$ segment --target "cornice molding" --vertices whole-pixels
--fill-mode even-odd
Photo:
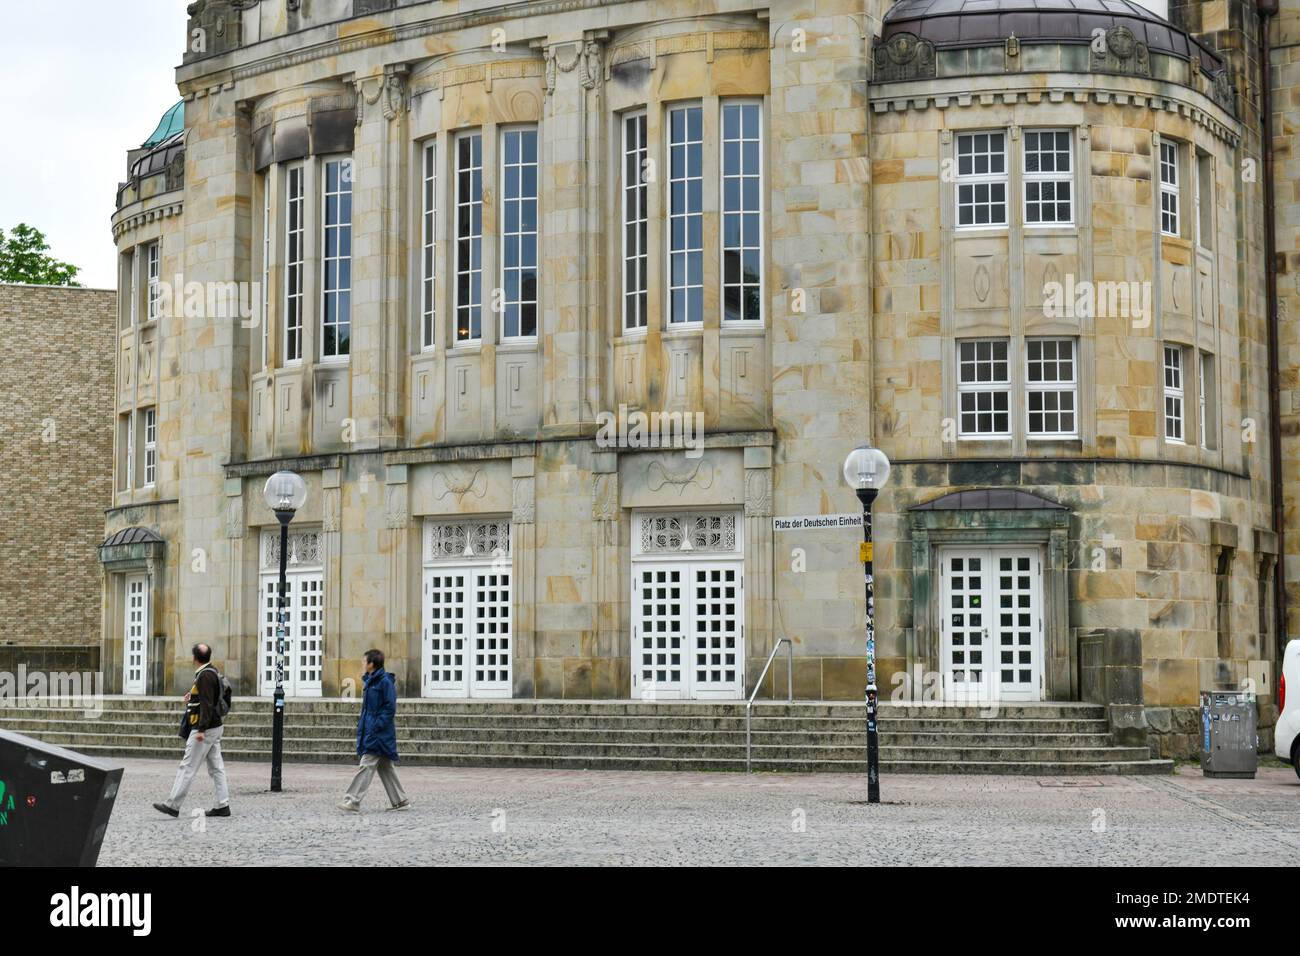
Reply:
[[[869,95],[872,112],[877,113],[960,107],[1072,102],[1117,105],[1176,113],[1191,120],[1234,148],[1240,141],[1239,125],[1218,115],[1222,111],[1196,91],[1187,91],[1187,95],[1204,101],[1204,105],[1166,94],[1070,86],[1062,82],[1045,86],[1023,87],[976,92],[943,88],[942,81],[925,80],[905,83],[874,86]]]

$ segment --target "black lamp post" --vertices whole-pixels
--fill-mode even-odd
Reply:
[[[865,693],[867,718],[868,803],[879,803],[878,689],[876,682],[876,665],[874,619],[873,545],[872,530],[872,505],[880,490],[887,482],[890,469],[889,460],[882,451],[865,444],[854,449],[845,460],[844,473],[847,482],[855,490],[863,508],[863,542],[860,552],[860,558],[864,564],[866,611],[866,644],[867,678]]]
[[[279,574],[276,623],[275,688],[274,694],[271,787],[272,792],[281,792],[281,777],[285,696],[283,683],[285,670],[287,619],[286,610],[288,527],[296,512],[305,502],[307,491],[306,481],[299,475],[290,471],[281,471],[272,475],[267,481],[263,491],[265,501],[280,523]]]

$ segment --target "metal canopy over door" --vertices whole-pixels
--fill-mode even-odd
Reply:
[[[324,600],[322,543],[319,531],[290,533],[286,580],[285,607],[286,618],[284,687],[287,697],[321,697],[324,650]],[[273,695],[276,682],[276,619],[279,588],[279,534],[278,530],[263,532],[262,557],[260,624],[261,628],[261,651],[259,659],[259,688],[262,695]]]
[[[944,548],[939,555],[941,582],[940,596],[941,656],[945,698],[958,700],[1039,700],[1043,693],[1043,625],[1041,556],[1035,548]]]
[[[422,697],[510,698],[513,694],[512,671],[513,643],[509,522],[504,520],[459,522],[430,521],[425,524],[422,602]]]
[[[147,574],[132,574],[125,577],[125,597],[123,694],[145,694],[147,690],[148,655],[147,650],[150,627],[150,607],[149,580]]]
[[[644,699],[741,699],[744,694],[744,606],[742,546],[736,514],[646,514],[637,518],[640,533],[634,540],[631,601],[633,609],[632,662],[632,696]]]

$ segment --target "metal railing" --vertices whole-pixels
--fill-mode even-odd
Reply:
[[[788,702],[793,703],[793,649],[792,644],[788,638],[780,638],[774,646],[756,682],[753,690],[746,703],[746,773],[751,772],[752,732],[752,710],[755,698],[762,686],[764,680],[782,644],[786,644],[788,655]]]

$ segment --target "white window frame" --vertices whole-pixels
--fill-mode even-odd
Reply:
[[[502,308],[498,322],[498,334],[502,342],[531,342],[536,340],[540,316],[540,146],[540,133],[536,124],[501,127],[498,138],[500,152],[498,166],[500,177],[497,190],[500,220],[498,246],[502,296]],[[520,161],[516,164],[509,164],[508,140],[512,135],[532,133],[534,140],[534,157],[531,164],[523,161],[523,135],[520,136]],[[527,236],[533,237],[533,260],[531,267],[534,277],[533,299],[524,298],[524,277],[530,268],[523,262],[523,250]],[[512,165],[519,170],[519,196],[513,200],[507,197],[508,170]],[[520,222],[517,230],[507,232],[507,208],[511,201],[520,203]],[[507,266],[506,246],[511,238],[517,238],[520,245],[520,259],[516,266]],[[523,229],[523,204],[532,201],[534,208],[533,230]],[[509,311],[513,305],[518,311],[518,329],[514,335],[507,332]],[[526,170],[530,165],[534,171],[532,196],[525,196],[523,185]],[[517,297],[512,301],[508,290],[507,273],[513,270],[517,273]],[[524,332],[524,308],[527,304],[533,306],[533,332]]]
[[[1179,166],[1182,154],[1179,143],[1171,140],[1161,139],[1158,145],[1158,171],[1160,202],[1159,210],[1161,235],[1177,237],[1181,236],[1180,173]]]
[[[159,318],[161,297],[160,261],[161,257],[160,241],[156,241],[146,247],[147,300],[146,321],[151,322]]]
[[[420,349],[427,352],[435,349],[437,340],[436,323],[437,231],[437,142],[435,138],[422,143],[421,208],[420,298],[421,308]]]
[[[137,327],[139,323],[138,316],[139,308],[138,291],[138,276],[140,264],[139,246],[132,248],[130,255],[130,314],[129,319],[131,328]]]
[[[1076,195],[1074,184],[1074,173],[1075,163],[1073,131],[1067,128],[1048,127],[1022,130],[1022,146],[1020,151],[1022,159],[1022,205],[1025,228],[1071,227],[1075,225]],[[1066,136],[1066,146],[1063,154],[1054,145],[1047,153],[1058,158],[1064,154],[1067,170],[1037,171],[1031,172],[1028,168],[1030,155],[1029,142],[1031,137],[1040,137],[1045,134]],[[1030,185],[1037,185],[1040,190],[1039,198],[1036,202],[1041,212],[1042,206],[1051,204],[1056,211],[1064,203],[1069,211],[1069,217],[1059,220],[1031,220],[1029,211],[1031,206]],[[1048,184],[1053,185],[1054,198],[1049,201],[1042,198],[1041,188]],[[1058,197],[1063,184],[1069,193],[1064,201]],[[1041,147],[1037,152],[1040,156],[1045,155]]]
[[[668,181],[668,212],[665,239],[666,262],[665,277],[667,316],[666,328],[692,328],[702,326],[704,309],[704,285],[703,266],[705,253],[703,188],[704,180],[704,105],[697,101],[673,104],[666,109],[667,134],[664,138],[667,155]],[[684,138],[680,142],[673,139],[673,117],[678,112],[685,114]],[[673,254],[684,256],[685,273],[681,284],[674,284]],[[681,182],[687,209],[679,212],[674,205],[674,186]],[[698,211],[690,211],[689,193],[692,182],[698,184],[700,195]],[[679,250],[674,249],[674,225],[679,219],[683,222],[683,247]],[[674,149],[683,146],[687,169],[679,171],[673,161]],[[698,150],[700,161],[699,176],[691,176],[689,157],[692,149]],[[698,140],[690,137],[690,115],[693,110],[699,116],[700,134]],[[698,283],[690,282],[690,264],[692,257],[699,257],[700,279]],[[700,235],[698,247],[691,244],[690,229],[692,220],[698,221]],[[677,318],[674,293],[682,292],[685,318]],[[698,316],[690,306],[692,294],[698,290],[699,299]]]
[[[1006,129],[963,130],[956,133],[953,144],[954,196],[955,215],[954,224],[956,230],[970,231],[1008,228],[1011,196],[1008,141],[1009,135]],[[975,138],[980,136],[1001,137],[1002,170],[999,174],[992,171],[994,156],[998,155],[991,147],[985,152],[971,154],[971,172],[961,173],[962,141],[968,138],[975,146]],[[971,186],[973,191],[984,185],[988,185],[988,201],[983,203],[974,200],[969,204],[974,218],[974,210],[982,206],[988,206],[990,222],[962,224],[962,186]],[[994,186],[1002,186],[1002,221],[992,221],[993,207],[998,204],[993,201]],[[989,157],[989,171],[982,173],[975,172],[976,157],[984,155]]]
[[[763,100],[755,98],[728,98],[719,104],[718,152],[719,206],[718,234],[719,238],[719,272],[721,291],[719,306],[722,323],[731,327],[761,328],[765,317],[764,236],[765,230],[764,197],[765,166],[763,157],[764,143],[764,121]],[[740,246],[728,248],[726,228],[728,214],[726,194],[728,179],[740,180],[740,209],[734,213],[741,217]],[[744,317],[744,290],[755,285],[744,280],[743,262],[746,251],[752,251],[758,259],[757,288],[758,314],[751,318]],[[739,249],[741,258],[741,278],[739,283],[727,282],[726,261],[729,249]],[[741,109],[740,138],[733,140],[726,138],[726,112],[734,106]],[[729,289],[739,287],[741,299],[741,316],[730,320],[727,315],[727,294]],[[740,170],[728,175],[726,160],[727,145],[731,142],[739,143]],[[757,179],[757,209],[745,208],[744,183],[746,179]],[[757,170],[751,172],[744,167],[744,145],[749,142],[757,142]],[[744,116],[746,107],[752,107],[757,115],[757,134],[752,138],[745,135]],[[749,215],[756,215],[756,235],[750,236],[743,223]]]
[[[622,174],[620,180],[621,238],[620,308],[623,332],[628,333],[644,332],[648,326],[648,297],[649,275],[648,248],[649,230],[649,183],[643,178],[649,156],[648,133],[648,113],[642,109],[620,114],[620,158]],[[637,130],[638,142],[630,143],[629,126],[634,124]],[[636,288],[631,288],[629,281],[629,269],[634,266],[636,273]],[[636,243],[629,243],[629,233],[636,229]],[[637,200],[640,210],[631,209],[633,197]],[[634,183],[629,179],[633,174],[637,177]]]
[[[271,178],[273,166],[262,177],[262,184],[264,200],[262,232],[261,295],[261,363],[264,371],[269,368],[269,311],[270,299],[269,295],[270,277],[271,237]]]
[[[1041,337],[1036,336],[1026,339],[1024,372],[1025,376],[1025,423],[1026,435],[1029,440],[1047,440],[1074,439],[1079,437],[1078,382],[1079,369],[1078,342],[1077,338],[1053,336]],[[1067,414],[1060,406],[1061,397],[1065,395],[1069,396],[1070,407],[1067,412],[1073,420],[1074,428],[1070,430],[1044,431],[1034,431],[1031,427],[1032,416],[1037,413],[1043,416]],[[1061,365],[1068,362],[1070,369],[1070,378],[1031,380],[1030,371],[1035,360],[1032,354],[1034,346],[1039,346],[1040,354],[1037,360],[1044,371],[1050,363],[1059,373]],[[1054,394],[1058,396],[1056,410],[1044,408],[1035,412],[1032,408],[1032,396],[1036,394]],[[1049,343],[1054,345],[1056,350],[1055,358],[1050,359],[1043,357],[1042,347]],[[1062,347],[1069,349],[1069,357],[1063,358],[1061,352]]]
[[[1162,396],[1163,433],[1166,442],[1186,445],[1185,346],[1166,344],[1163,348],[1162,375]],[[1177,426],[1177,435],[1171,434],[1171,426],[1175,422]],[[1178,409],[1176,415],[1170,413],[1172,408]]]
[[[956,340],[957,419],[959,440],[1006,440],[1012,438],[1014,417],[1011,411],[1011,340],[1007,337],[979,337]],[[1006,427],[1005,431],[966,431],[963,425],[962,397],[969,394],[1005,395],[1005,407],[1002,411],[992,407],[996,400],[991,398],[989,411],[976,410],[970,414],[1006,415]],[[1006,366],[1006,373],[1003,379],[978,380],[967,382],[962,381],[963,363],[963,349],[967,344],[974,347],[976,366],[983,363],[992,364],[994,371],[999,361]],[[989,357],[985,359],[979,357],[979,347],[982,343],[989,345]],[[1003,356],[1000,360],[996,355],[996,347],[999,343],[1003,346]]]
[[[323,158],[320,168],[320,299],[318,317],[319,360],[323,363],[347,363],[350,358],[351,332],[351,287],[353,225],[352,204],[355,167],[351,156]],[[336,199],[339,209],[337,222],[330,223],[328,210],[330,198]],[[348,344],[347,351],[338,351],[338,330],[346,330]],[[327,328],[332,326],[336,331],[334,351],[327,351]],[[332,192],[329,187],[331,169],[338,166],[338,188]],[[328,322],[328,306],[332,296],[336,302],[335,322]],[[331,230],[336,231],[337,243],[335,254],[329,254],[329,241]],[[329,276],[331,262],[336,266],[335,285],[331,288]],[[345,196],[348,200],[348,214],[345,221],[342,212]],[[347,240],[347,254],[343,254],[344,236]],[[346,264],[347,282],[342,281]]]
[[[476,345],[482,342],[483,316],[482,258],[483,242],[482,217],[483,195],[483,130],[472,130],[457,134],[454,141],[455,209],[453,219],[453,234],[455,265],[453,296],[453,346]],[[472,181],[477,171],[479,187],[476,198],[467,199],[462,195],[461,182],[463,172],[468,172]],[[479,252],[478,268],[474,269],[472,260],[467,266],[463,259],[461,248],[463,239],[472,245],[477,240]],[[470,209],[470,232],[463,237],[460,232],[460,213],[462,206]],[[462,142],[471,142],[471,164],[462,168],[460,157]],[[470,276],[470,302],[461,302],[461,275]],[[473,162],[473,144],[477,138],[479,152],[477,166]],[[466,336],[460,336],[462,311],[466,317]],[[474,232],[473,223],[477,209],[478,231]],[[477,334],[473,334],[476,318],[478,326]]]
[[[125,485],[127,491],[134,491],[135,465],[134,459],[135,445],[136,412],[133,410],[126,415],[126,466]]]
[[[287,167],[285,173],[285,250],[284,254],[285,302],[282,341],[283,352],[282,363],[285,367],[302,364],[304,352],[305,324],[306,215],[306,168],[304,163],[294,163]],[[296,333],[296,348],[291,347],[292,337]]]
[[[144,431],[144,458],[143,462],[144,476],[143,487],[148,488],[154,486],[156,477],[157,422],[156,417],[156,408],[151,407],[143,409],[144,419],[143,425]]]

